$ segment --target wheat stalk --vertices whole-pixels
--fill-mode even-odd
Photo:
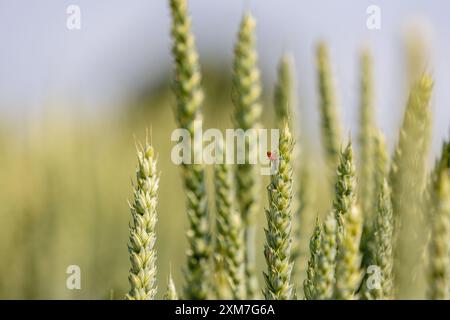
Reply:
[[[318,76],[318,82],[320,105],[321,133],[323,143],[325,150],[325,154],[328,166],[334,171],[339,161],[339,146],[341,139],[340,125],[335,94],[334,82],[329,59],[328,47],[323,43],[319,43],[316,52],[316,64]]]
[[[170,5],[172,16],[172,29],[173,45],[172,49],[175,65],[175,76],[173,89],[175,94],[177,103],[176,116],[180,127],[188,130],[192,134],[190,143],[192,159],[196,159],[196,153],[201,152],[194,147],[193,135],[195,128],[202,121],[201,108],[204,95],[201,86],[201,76],[194,38],[190,30],[190,19],[187,12],[186,0],[170,0]],[[187,210],[189,225],[187,236],[189,243],[189,248],[187,252],[187,267],[185,271],[185,285],[184,289],[185,297],[189,299],[204,299],[208,297],[209,291],[209,285],[208,281],[210,273],[209,264],[211,254],[210,243],[210,233],[205,184],[205,172],[203,166],[199,164],[183,164],[183,175],[185,188],[187,196]]]
[[[231,167],[226,164],[215,164],[215,171],[216,211],[217,209],[216,222],[216,234],[217,232],[216,244],[215,265],[220,277],[226,280],[225,287],[230,287],[233,299],[245,299],[246,295],[245,278],[245,256],[244,239],[242,219],[239,213],[235,208],[235,199],[233,185],[233,179]],[[219,292],[219,298],[229,297],[228,296]]]
[[[232,96],[235,107],[235,126],[245,131],[249,129],[255,129],[260,127],[260,117],[262,108],[259,102],[261,93],[260,74],[257,64],[256,42],[254,33],[255,31],[255,20],[250,14],[246,14],[243,18],[239,29],[237,42],[235,46],[234,55],[232,91]],[[258,208],[260,180],[257,166],[249,163],[249,155],[257,152],[255,145],[249,142],[246,137],[245,146],[245,150],[240,150],[237,152],[244,152],[248,150],[245,154],[245,163],[237,166],[236,173],[236,183],[237,198],[244,225],[244,234],[246,246],[246,259],[245,259],[247,282],[247,297],[253,299],[258,297],[258,285],[255,272],[255,215]]]
[[[334,296],[337,299],[353,299],[361,278],[361,273],[360,268],[361,262],[361,258],[359,250],[362,228],[362,219],[360,211],[356,201],[356,192],[355,169],[353,161],[353,154],[351,142],[349,143],[343,152],[340,153],[340,162],[337,171],[337,179],[335,189],[336,197],[333,206],[338,228],[337,233],[337,248],[338,248],[336,260],[336,278]]]
[[[271,177],[271,181],[268,187],[269,207],[266,211],[267,227],[265,230],[266,238],[266,243],[264,251],[267,265],[267,271],[264,275],[266,286],[264,293],[266,299],[273,300],[288,300],[293,298],[294,294],[294,289],[291,280],[291,274],[293,266],[291,259],[291,230],[292,216],[291,212],[292,190],[292,152],[294,145],[293,138],[286,122],[279,139],[279,155],[277,171]]]
[[[132,300],[150,300],[154,299],[157,291],[156,278],[156,254],[155,243],[156,239],[155,228],[157,220],[157,214],[156,210],[157,202],[157,194],[159,182],[159,176],[156,168],[157,162],[153,148],[147,144],[143,147],[138,149],[138,166],[136,172],[136,184],[134,187],[134,201],[130,205],[132,220],[129,227],[130,231],[128,250],[130,255],[131,267],[129,274],[129,281],[131,288],[126,298]]]
[[[428,149],[430,142],[430,129],[431,115],[429,106],[433,84],[431,77],[425,74],[412,85],[399,136],[399,140],[397,144],[391,165],[390,182],[392,189],[392,198],[395,226],[396,241],[395,248],[395,262],[394,266],[397,292],[399,299],[418,298],[419,288],[424,280],[421,259],[424,246],[426,232],[417,232],[421,227],[424,216],[424,197],[426,186],[426,164]]]

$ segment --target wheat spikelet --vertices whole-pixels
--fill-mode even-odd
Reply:
[[[156,280],[156,254],[155,243],[156,239],[155,228],[157,220],[156,205],[157,207],[157,194],[159,182],[159,177],[156,167],[157,161],[155,157],[153,148],[147,144],[143,147],[138,149],[138,166],[136,172],[136,184],[134,187],[134,200],[130,205],[132,220],[130,224],[130,232],[128,249],[130,254],[131,268],[129,274],[129,281],[131,288],[126,298],[132,300],[149,300],[154,299],[157,291]]]

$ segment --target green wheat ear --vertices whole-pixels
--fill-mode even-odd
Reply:
[[[178,296],[174,282],[172,277],[172,273],[170,271],[167,283],[167,289],[165,294],[164,297],[165,300],[177,300],[179,299]]]
[[[196,126],[201,125],[202,121],[201,108],[204,94],[201,85],[201,76],[194,38],[190,30],[190,19],[187,12],[186,0],[170,0],[170,5],[172,16],[172,31],[173,45],[172,49],[175,65],[175,75],[173,88],[176,98],[176,117],[180,127],[189,131],[191,135],[190,146],[195,146],[193,135]],[[205,181],[205,175],[204,166],[197,164],[183,164],[183,175],[185,188],[187,196],[187,210],[189,225],[187,236],[189,243],[189,248],[187,252],[187,267],[185,271],[185,282],[184,293],[186,299],[205,299],[209,296],[210,260],[211,253],[210,242],[210,232]],[[198,153],[202,151],[194,147],[191,151],[191,160],[198,158]]]
[[[308,262],[307,276],[303,283],[303,288],[306,301],[307,300],[311,300],[316,299],[316,290],[314,281],[315,279],[318,267],[318,260],[320,252],[320,248],[322,239],[322,233],[321,224],[317,216],[315,227],[311,238],[309,246],[310,250],[310,258]]]
[[[433,85],[433,80],[429,75],[425,74],[412,85],[397,144],[391,165],[390,182],[392,189],[392,198],[395,226],[396,241],[395,250],[395,261],[394,265],[397,295],[401,299],[407,299],[418,298],[423,279],[423,264],[421,259],[424,245],[426,232],[416,232],[421,229],[425,215],[424,211],[426,182],[426,164],[430,140],[431,118],[430,101]],[[417,280],[411,282],[411,275]]]
[[[237,42],[235,46],[234,53],[232,93],[233,102],[235,106],[235,112],[234,119],[236,128],[244,130],[260,128],[260,119],[262,108],[259,101],[261,93],[260,74],[257,64],[256,42],[254,33],[256,24],[255,20],[250,14],[246,14],[243,18],[239,29]],[[249,163],[249,155],[257,152],[255,144],[249,142],[248,137],[245,137],[245,149],[238,151],[245,153],[245,164],[239,164],[236,168],[236,186],[237,198],[244,225],[244,234],[246,246],[246,254],[247,298],[254,299],[258,297],[258,284],[255,271],[255,221],[259,198],[260,186],[260,180],[258,166]]]
[[[216,219],[216,245],[215,260],[216,271],[218,278],[221,282],[217,286],[217,294],[219,299],[229,298],[228,291],[231,291],[231,296],[235,299],[245,299],[246,295],[245,278],[245,255],[244,238],[242,218],[235,207],[235,191],[233,187],[233,175],[232,167],[227,164],[215,164],[215,178],[216,208],[217,212]]]
[[[319,252],[317,258],[317,266],[314,278],[314,299],[323,300],[332,298],[334,293],[335,279],[337,244],[336,240],[337,230],[337,223],[334,212],[330,211],[327,215],[322,226],[322,234]]]
[[[279,139],[279,159],[277,172],[271,176],[271,181],[268,187],[269,207],[266,211],[267,227],[265,230],[266,238],[266,243],[264,251],[267,265],[267,271],[264,275],[266,286],[264,293],[266,299],[271,300],[288,300],[294,298],[294,288],[291,279],[291,275],[293,264],[291,257],[291,230],[292,216],[291,212],[292,190],[292,153],[294,142],[288,126],[286,123]]]
[[[156,239],[155,228],[157,220],[157,214],[156,210],[157,202],[157,194],[159,183],[159,175],[156,168],[157,162],[153,148],[147,144],[143,147],[138,149],[138,166],[136,172],[136,184],[134,187],[134,200],[130,205],[132,220],[130,224],[130,232],[128,249],[130,254],[131,268],[129,274],[129,281],[131,288],[126,298],[130,300],[150,300],[154,299],[157,291],[156,280],[156,254],[155,243]]]
[[[330,62],[328,48],[324,43],[319,43],[316,52],[316,64],[318,76],[319,99],[321,126],[321,133],[323,145],[325,149],[325,156],[327,163],[332,171],[334,171],[339,161],[339,146],[341,139],[341,133],[340,124],[338,116],[337,104],[335,94],[335,87]]]
[[[356,200],[356,190],[355,169],[353,161],[353,154],[351,142],[340,155],[340,162],[337,171],[337,179],[335,189],[336,197],[333,206],[338,228],[337,233],[337,248],[338,248],[336,260],[336,279],[334,295],[335,299],[343,299],[347,300],[355,298],[355,293],[358,288],[361,278],[361,273],[360,269],[361,261],[361,256],[359,250],[362,228],[362,220],[361,213]]]
[[[371,288],[368,284],[371,280],[367,278],[363,286],[363,294],[366,299],[391,299],[393,295],[393,235],[394,223],[391,200],[390,190],[386,179],[385,179],[379,192],[376,210],[376,216],[374,221],[373,250],[373,256],[368,266],[372,265],[379,268],[379,272],[375,271],[372,275],[379,278],[375,279],[379,285]]]

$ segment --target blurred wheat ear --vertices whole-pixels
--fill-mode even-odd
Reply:
[[[173,45],[172,50],[175,66],[175,74],[173,88],[176,99],[176,118],[180,127],[189,131],[190,137],[191,162],[201,157],[200,150],[196,149],[193,137],[194,131],[200,129],[195,126],[201,126],[202,120],[201,108],[204,96],[201,84],[201,77],[194,37],[190,31],[191,23],[187,11],[187,5],[186,0],[170,0],[170,5],[172,17],[172,31]],[[189,223],[187,234],[189,245],[187,252],[187,266],[185,272],[185,281],[184,294],[186,299],[207,299],[210,293],[210,273],[211,241],[205,181],[205,171],[203,165],[197,164],[183,164],[183,174],[185,190],[187,195],[187,212]]]
[[[309,246],[310,248],[310,258],[308,262],[307,274],[307,278],[303,281],[303,288],[306,301],[307,300],[313,300],[317,297],[315,285],[315,278],[318,271],[318,260],[320,252],[320,248],[322,239],[322,230],[320,221],[317,216],[315,227],[313,233],[311,237]]]
[[[285,122],[288,122],[289,127],[291,130],[294,137],[297,135],[296,125],[296,100],[295,81],[294,76],[295,72],[294,61],[291,55],[286,54],[279,60],[278,70],[278,74],[274,92],[274,103],[276,119],[278,128],[282,129]]]
[[[334,212],[330,211],[325,218],[322,227],[322,234],[320,244],[320,248],[317,257],[317,263],[313,281],[313,285],[314,289],[312,299],[322,300],[330,299],[333,297],[335,282],[336,256],[337,250],[336,236],[337,234],[337,224]]]
[[[316,51],[316,64],[318,81],[319,97],[319,105],[321,124],[321,136],[325,153],[326,161],[330,169],[333,173],[339,161],[339,148],[341,141],[341,126],[338,114],[334,80],[332,73],[328,47],[325,43],[322,42],[318,44]]]
[[[367,262],[371,254],[370,249],[370,238],[373,233],[372,227],[376,204],[374,162],[375,158],[374,149],[374,136],[376,132],[374,117],[373,71],[373,67],[372,58],[370,53],[366,48],[361,55],[360,61],[360,77],[359,136],[360,157],[359,158],[359,171],[358,196],[361,206],[363,218],[363,232],[361,242],[361,250],[363,254],[363,266],[367,266]]]
[[[378,287],[371,287],[367,284],[371,279],[366,279],[363,285],[363,293],[365,299],[391,299],[393,295],[393,235],[394,223],[392,209],[390,189],[387,180],[385,179],[380,190],[379,190],[377,207],[375,220],[374,220],[373,249],[373,255],[370,259],[367,267],[376,266],[380,269],[374,276],[379,276],[381,279],[376,279],[379,285]]]
[[[250,14],[245,14],[241,22],[234,51],[233,73],[232,86],[232,99],[235,106],[234,122],[237,129],[247,130],[261,128],[260,119],[262,108],[259,101],[261,93],[260,74],[257,64],[257,58],[255,32],[256,21]],[[255,264],[255,216],[258,209],[260,186],[260,180],[258,166],[249,163],[249,156],[254,153],[257,153],[256,145],[248,141],[249,137],[245,137],[245,150],[237,150],[245,154],[245,163],[236,165],[236,189],[240,212],[244,223],[244,233],[246,248],[246,258],[245,262],[247,283],[247,298],[252,299],[258,298],[258,282],[256,277]]]
[[[384,269],[383,281],[387,283],[381,286],[384,290],[375,292],[366,286],[369,274],[367,274],[361,286],[361,299],[387,299],[392,297],[393,281],[392,268],[393,262],[389,259],[393,259],[392,246],[393,236],[389,234],[389,228],[394,229],[394,220],[390,221],[392,215],[391,192],[386,180],[387,179],[388,157],[384,141],[384,137],[379,130],[375,130],[373,138],[373,158],[374,170],[373,175],[374,193],[373,206],[374,210],[373,215],[369,219],[365,217],[365,224],[372,227],[366,229],[366,234],[363,233],[363,239],[366,241],[363,253],[364,255],[363,268],[366,269],[371,265],[378,266]],[[389,240],[391,248],[386,247]],[[388,263],[392,264],[389,270]],[[385,245],[381,249],[380,245]],[[380,255],[383,257],[381,261]]]
[[[401,299],[422,298],[420,288],[423,282],[424,266],[421,259],[425,246],[425,236],[429,232],[419,232],[426,216],[425,207],[426,182],[427,170],[426,162],[430,143],[431,118],[430,101],[433,85],[433,80],[428,74],[424,74],[412,84],[401,127],[398,141],[392,160],[390,174],[390,182],[392,189],[392,201],[395,225],[394,230],[395,237],[394,254],[395,260],[394,265],[397,297]]]
[[[132,220],[130,224],[129,248],[131,267],[129,274],[129,280],[131,288],[126,298],[132,300],[149,300],[154,299],[157,291],[156,278],[156,254],[155,243],[156,239],[155,228],[157,220],[157,214],[156,210],[157,202],[157,194],[159,183],[159,175],[156,168],[157,161],[153,149],[150,145],[146,145],[138,149],[138,166],[136,172],[136,184],[134,188],[134,200],[130,205]]]
[[[245,299],[246,295],[245,278],[245,252],[243,226],[242,219],[235,206],[235,191],[233,185],[233,175],[232,166],[224,163],[215,165],[215,175],[216,213],[216,244],[215,257],[216,273],[218,273],[218,278],[223,280],[217,284],[217,297],[221,299],[228,298],[227,291],[231,291],[231,297],[235,299]],[[220,289],[225,285],[226,289]],[[225,294],[221,293],[225,290]]]

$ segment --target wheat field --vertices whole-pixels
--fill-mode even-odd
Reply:
[[[172,70],[167,71],[168,79],[144,98],[129,101],[125,108],[94,116],[74,108],[68,113],[60,112],[55,101],[49,101],[39,122],[31,117],[17,123],[0,120],[0,145],[3,151],[0,160],[0,299],[264,299],[273,300],[450,299],[450,140],[440,141],[442,148],[436,156],[431,153],[433,118],[433,74],[421,57],[421,47],[407,46],[405,59],[409,67],[404,79],[406,92],[400,121],[395,136],[386,136],[380,128],[376,113],[376,57],[368,47],[358,52],[358,118],[356,127],[346,128],[343,122],[336,76],[333,67],[333,51],[326,41],[318,40],[311,59],[317,74],[314,81],[316,87],[319,141],[314,145],[310,132],[301,127],[299,119],[306,116],[297,95],[296,62],[288,53],[280,57],[276,83],[264,84],[258,58],[256,21],[251,12],[244,12],[236,33],[231,70],[203,66],[198,53],[187,0],[167,0],[171,15]],[[270,175],[261,175],[258,166],[247,161],[257,151],[247,139],[244,145],[246,164],[175,164],[170,156],[174,143],[170,139],[173,130],[180,128],[192,133],[199,122],[205,128],[278,129],[280,133],[276,160],[277,170]],[[68,288],[68,266],[80,266],[81,288],[72,291]],[[199,153],[192,139],[191,155]]]

